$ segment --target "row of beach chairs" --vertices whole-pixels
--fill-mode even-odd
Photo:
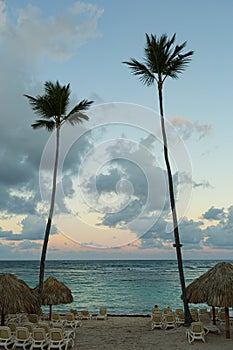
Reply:
[[[34,349],[40,349],[42,350],[47,349],[49,350],[53,348],[61,350],[66,350],[70,347],[74,347],[75,333],[76,332],[72,331],[68,332],[63,329],[58,327],[49,329],[49,333],[46,333],[45,329],[41,327],[34,327],[31,334],[27,327],[23,326],[17,326],[15,332],[16,333],[12,333],[9,326],[0,326],[0,346],[7,350],[18,348],[22,348],[23,350]]]
[[[153,308],[151,315],[151,328],[153,329],[158,328],[162,329],[175,328],[185,323],[185,318],[183,309],[176,309],[174,312],[171,308],[167,308],[160,310],[157,308]],[[192,327],[197,328],[203,328],[205,336],[209,332],[220,333],[219,328],[215,325],[212,324],[212,317],[211,313],[206,309],[196,310],[198,309],[189,309],[193,320]],[[193,337],[196,338],[192,334],[193,330],[189,329],[187,334],[188,340],[192,342]],[[222,311],[217,312],[218,321],[221,323],[220,318],[222,315]],[[203,337],[203,331],[198,333],[201,333],[200,337]]]
[[[76,311],[78,310],[72,309],[69,311],[74,314],[75,319],[82,320],[91,320],[94,316],[87,310],[81,310],[80,312]],[[107,308],[105,307],[101,307],[99,310],[99,311],[96,316],[95,315],[95,319],[100,320],[106,320],[107,318]]]

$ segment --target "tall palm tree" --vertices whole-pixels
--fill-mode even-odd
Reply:
[[[55,84],[49,81],[44,83],[45,94],[34,97],[25,94],[24,96],[28,99],[31,106],[34,112],[43,118],[39,119],[31,125],[33,129],[46,128],[50,133],[56,128],[56,142],[55,159],[53,173],[53,178],[51,200],[50,207],[44,238],[43,246],[41,256],[39,279],[39,286],[38,291],[41,296],[43,289],[44,273],[46,256],[54,209],[56,188],[56,184],[58,164],[59,157],[60,137],[60,131],[63,124],[67,122],[73,125],[77,124],[89,119],[87,115],[82,112],[88,109],[93,102],[85,99],[81,101],[67,114],[67,109],[69,104],[70,90],[70,84],[61,86],[58,81]]]
[[[150,35],[146,34],[146,45],[144,49],[145,56],[143,63],[141,63],[135,59],[131,58],[130,61],[122,62],[129,66],[135,76],[139,76],[139,79],[147,86],[151,86],[155,83],[157,83],[161,121],[161,125],[164,147],[164,155],[167,171],[169,190],[170,202],[172,214],[175,244],[173,245],[176,249],[177,259],[184,306],[185,314],[185,324],[189,325],[192,319],[189,310],[186,294],[181,248],[178,225],[175,199],[172,174],[169,160],[167,136],[166,134],[163,107],[163,85],[167,77],[177,79],[180,72],[182,72],[190,61],[194,51],[183,53],[186,43],[185,41],[180,45],[174,45],[176,34],[175,34],[169,39],[166,33],[157,38],[156,35]]]

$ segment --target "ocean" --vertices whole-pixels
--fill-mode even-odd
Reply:
[[[107,307],[109,314],[148,314],[156,303],[160,308],[169,307],[173,309],[184,306],[180,297],[181,291],[177,262],[173,260],[102,260],[58,261],[46,261],[45,274],[45,278],[52,276],[64,283],[71,289],[74,301],[70,304],[53,306],[53,311],[66,312],[73,308],[79,310],[86,309],[95,314],[101,306]],[[13,273],[19,278],[24,280],[30,287],[34,288],[38,283],[39,265],[39,261],[0,261],[0,273]],[[186,286],[198,277],[215,265],[219,261],[213,260],[187,260],[183,262]],[[44,305],[43,310],[48,312],[48,307]]]

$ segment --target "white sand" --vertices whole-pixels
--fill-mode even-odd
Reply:
[[[185,337],[186,327],[182,326],[176,329],[161,330],[157,329],[151,330],[150,318],[144,317],[108,317],[107,321],[93,319],[88,321],[82,320],[82,327],[77,329],[75,350],[90,350],[95,349],[102,350],[144,350],[166,350],[170,349],[177,350],[197,349],[210,350],[233,350],[233,332],[231,329],[231,339],[226,339],[224,326],[220,327],[222,331],[220,335],[209,333],[205,338],[206,342],[204,344],[202,341],[196,340],[190,345]]]

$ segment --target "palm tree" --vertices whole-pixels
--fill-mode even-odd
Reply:
[[[166,33],[158,37],[146,34],[146,45],[144,51],[145,55],[143,64],[135,59],[131,58],[130,61],[122,62],[129,66],[135,76],[136,74],[145,86],[151,86],[155,83],[157,83],[161,121],[161,125],[164,147],[164,155],[167,171],[169,190],[170,202],[172,214],[175,244],[173,245],[176,249],[177,259],[184,307],[185,315],[185,324],[189,325],[192,319],[189,310],[186,294],[181,248],[182,246],[180,243],[177,217],[173,183],[171,168],[169,160],[167,136],[166,134],[163,107],[163,85],[167,77],[177,79],[180,72],[182,72],[190,61],[194,51],[183,53],[186,43],[185,41],[180,45],[174,45],[176,34],[175,34],[169,39]]]
[[[45,94],[34,97],[25,94],[24,96],[28,98],[30,104],[34,112],[42,116],[42,119],[39,119],[31,125],[33,129],[46,128],[50,133],[56,128],[56,142],[55,159],[53,173],[53,178],[51,200],[50,207],[44,238],[43,246],[41,256],[39,279],[39,286],[38,291],[40,295],[42,295],[43,287],[45,263],[48,244],[54,209],[56,188],[56,182],[58,165],[60,141],[60,130],[63,124],[67,122],[73,125],[77,124],[89,119],[87,115],[82,112],[88,109],[93,102],[85,99],[81,101],[67,114],[67,108],[69,104],[70,90],[70,84],[61,86],[58,81],[55,84],[49,81],[44,83]]]

